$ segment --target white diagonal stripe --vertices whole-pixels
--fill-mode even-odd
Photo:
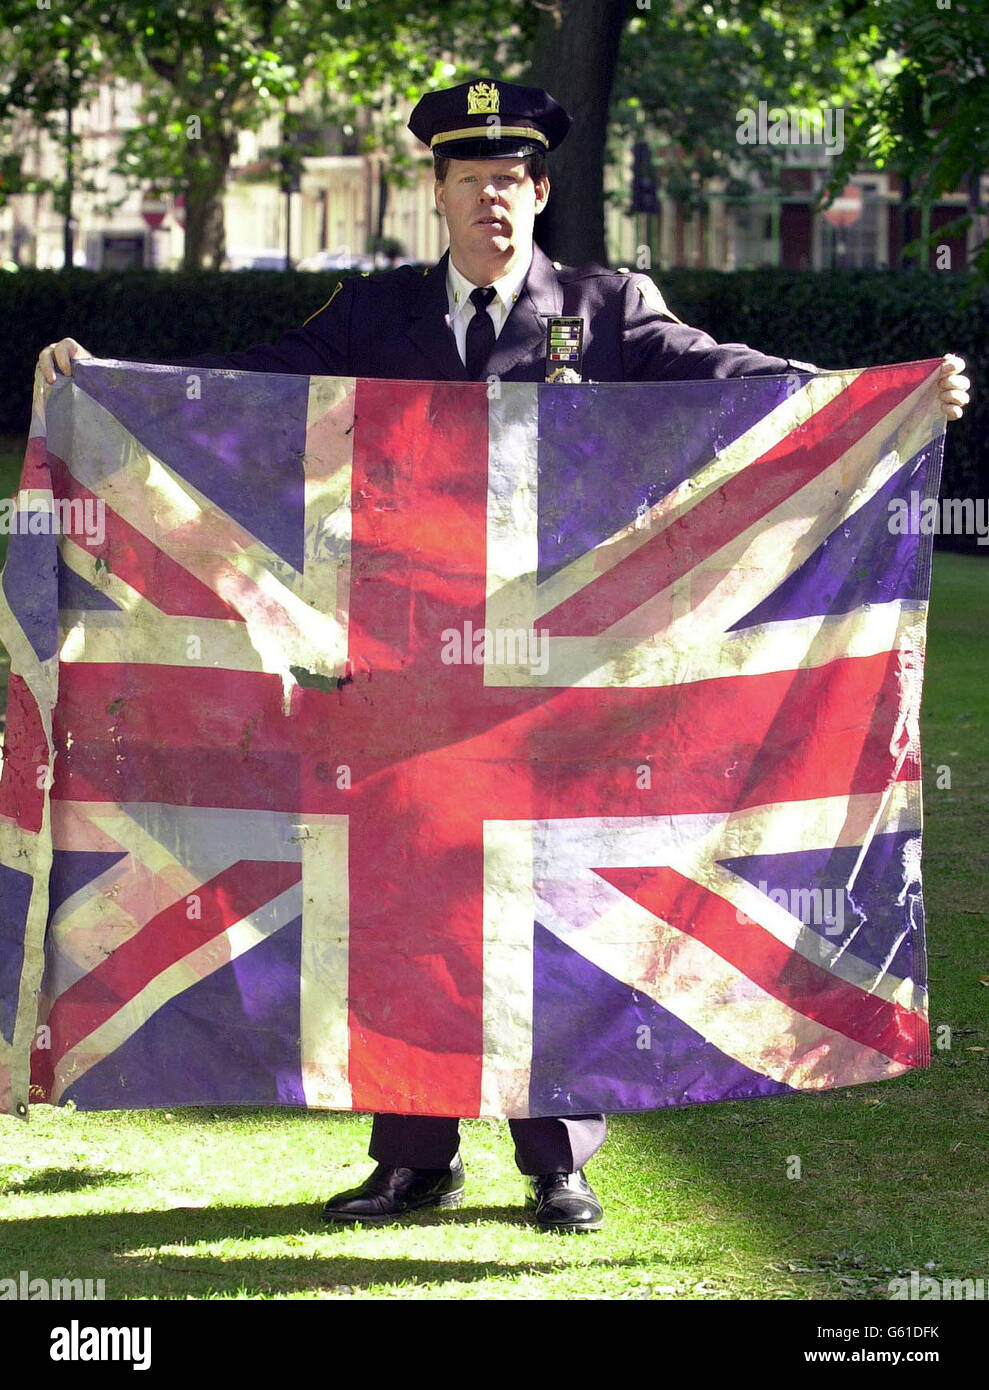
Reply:
[[[755,461],[849,388],[861,372],[853,371],[823,375],[805,382],[799,390],[790,395],[655,504],[643,518],[637,518],[540,583],[535,618],[544,615],[653,540]]]
[[[120,1047],[161,1008],[178,995],[244,954],[299,915],[302,908],[302,885],[297,883],[167,967],[129,999],[107,1020],[63,1055],[56,1065],[50,1101],[55,1104],[65,1091],[108,1055]]]

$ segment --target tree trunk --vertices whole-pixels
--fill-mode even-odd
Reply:
[[[541,13],[527,81],[546,90],[570,112],[574,122],[566,139],[549,160],[552,190],[547,207],[536,222],[536,239],[547,254],[569,264],[605,260],[603,180],[606,131],[620,38],[628,11],[628,0],[556,0],[556,4]]]
[[[223,197],[236,138],[222,133],[204,134],[202,141],[189,141],[191,160],[185,188],[186,215],[183,269],[189,270],[204,268],[220,269],[226,253]]]

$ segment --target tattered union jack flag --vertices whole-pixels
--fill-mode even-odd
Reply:
[[[29,1101],[74,1102],[81,1109],[251,1103],[462,1116],[631,1111],[876,1081],[927,1063],[918,728],[931,539],[889,524],[898,502],[937,495],[943,440],[935,360],[861,371],[694,382],[555,386],[313,378],[87,362],[39,394],[2,584],[3,638],[12,658],[5,764],[0,785],[0,1108],[24,1113]]]

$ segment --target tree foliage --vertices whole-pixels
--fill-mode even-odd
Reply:
[[[969,184],[970,211],[950,227],[941,226],[937,234],[940,238],[967,225],[973,217],[986,215],[979,199],[979,178],[989,167],[989,78],[986,55],[989,50],[989,0],[863,0],[850,15],[850,40],[874,76],[862,95],[844,154],[834,170],[833,189],[837,189],[854,169],[864,164],[896,172],[910,187],[913,201],[928,208],[942,195]],[[989,242],[983,240],[976,253],[975,266],[983,274],[989,273]]]
[[[5,201],[8,194],[22,192],[52,192],[56,212],[69,216],[72,191],[98,192],[98,161],[81,159],[76,136],[71,129],[71,115],[112,72],[112,60],[100,16],[90,8],[50,10],[33,0],[4,0],[0,6],[0,131],[9,130],[19,115],[29,114],[34,125],[44,130],[60,150],[61,173],[54,177],[29,176],[23,169],[23,150],[9,147],[5,153],[0,201]]]
[[[490,28],[488,9],[476,0],[443,0],[422,17],[384,0],[350,0],[322,6],[299,0],[104,0],[56,14],[39,8],[33,0],[4,0],[0,13],[3,52],[0,121],[23,111],[57,135],[68,92],[76,105],[90,98],[109,75],[143,84],[141,123],[124,133],[115,168],[132,187],[152,184],[186,195],[186,266],[219,265],[224,253],[222,197],[239,131],[256,131],[272,115],[282,115],[306,85],[316,96],[319,117],[329,126],[357,121],[368,144],[393,151],[397,176],[408,163],[395,136],[407,118],[409,106],[425,92],[455,81],[460,68],[449,56],[451,35],[463,34],[473,62],[497,61],[511,36]]]
[[[769,4],[754,0],[719,0],[718,4],[679,4],[632,12],[622,48],[613,117],[620,135],[652,130],[658,135],[658,171],[666,193],[691,210],[704,206],[708,181],[718,179],[730,195],[744,195],[755,182],[772,184],[780,162],[777,147],[739,144],[737,112],[765,100],[770,108],[831,108],[846,104],[862,87],[860,66],[841,28],[842,4],[793,0],[785,4]]]
[[[219,265],[224,251],[222,199],[239,131],[255,131],[273,114],[284,118],[286,161],[329,150],[325,143],[344,128],[366,147],[387,150],[390,179],[407,179],[416,161],[401,137],[411,107],[424,92],[480,75],[543,84],[574,111],[574,135],[550,161],[555,188],[546,225],[547,249],[572,261],[603,256],[603,162],[605,150],[624,163],[636,138],[653,143],[662,190],[690,208],[703,204],[711,178],[739,197],[754,183],[773,184],[779,151],[737,143],[737,111],[765,100],[776,107],[844,107],[846,152],[833,162],[834,190],[863,162],[898,170],[928,202],[985,167],[989,149],[984,52],[989,0],[537,0],[438,0],[416,13],[390,0],[105,0],[46,9],[36,0],[0,0],[0,124],[25,110],[61,140],[71,161],[74,143],[65,133],[65,107],[85,101],[109,74],[144,85],[141,124],[125,133],[116,166],[130,187],[155,185],[187,197],[186,266]],[[64,205],[69,178],[80,178],[78,164],[52,185]],[[317,108],[299,121],[302,104]]]

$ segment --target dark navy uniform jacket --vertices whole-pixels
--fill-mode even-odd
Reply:
[[[558,266],[536,246],[526,282],[499,335],[483,374],[507,381],[543,381],[545,374],[547,316],[572,315],[584,319],[584,381],[682,380],[817,371],[806,364],[757,352],[742,344],[718,344],[711,336],[676,320],[649,277],[592,265],[576,268]],[[448,323],[447,252],[426,274],[409,266],[371,277],[354,277],[343,280],[329,301],[300,328],[287,332],[276,343],[255,346],[240,352],[183,359],[183,364],[269,372],[417,380],[470,380]]]

